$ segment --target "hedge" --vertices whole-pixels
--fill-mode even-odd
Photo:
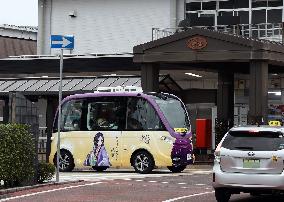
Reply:
[[[50,163],[46,163],[40,162],[38,165],[37,177],[37,181],[38,183],[42,183],[46,181],[50,181],[54,175],[55,173],[55,167],[54,165]]]
[[[29,131],[29,126],[20,124],[0,124],[0,180],[3,180],[6,187],[19,186],[19,185],[28,184],[33,181],[35,173],[35,168],[34,164],[35,156],[35,142],[32,135]]]

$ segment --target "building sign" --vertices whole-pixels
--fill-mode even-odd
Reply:
[[[206,38],[205,38],[201,36],[195,36],[191,38],[187,41],[187,47],[193,50],[199,50],[205,48],[207,46],[207,42]]]

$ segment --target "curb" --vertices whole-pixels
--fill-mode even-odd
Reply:
[[[214,163],[214,161],[195,161],[193,165],[213,165]]]
[[[2,195],[3,196],[4,196],[8,194],[20,191],[28,190],[37,188],[50,186],[55,185],[60,185],[76,183],[85,181],[83,180],[77,180],[75,181],[58,182],[51,182],[43,184],[38,184],[29,186],[19,187],[12,188],[1,190],[0,191],[0,200]]]

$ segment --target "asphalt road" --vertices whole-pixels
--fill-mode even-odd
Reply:
[[[76,172],[65,174],[65,181],[70,175],[70,179],[79,179],[80,177],[87,181],[64,185],[47,187],[31,190],[18,192],[7,196],[8,198],[0,200],[1,201],[22,202],[39,201],[37,202],[48,201],[60,202],[63,201],[87,201],[105,201],[109,202],[114,201],[169,201],[167,202],[174,201],[211,202],[216,201],[214,195],[214,191],[211,186],[212,175],[210,170],[187,170],[181,174],[173,174],[166,171],[159,171],[152,174],[145,175],[141,175],[134,173],[131,171],[111,171],[103,173],[85,172]],[[230,201],[235,202],[249,202],[247,201],[257,202],[284,201],[283,197],[270,196],[252,197],[248,194],[243,194],[239,195],[233,195]]]

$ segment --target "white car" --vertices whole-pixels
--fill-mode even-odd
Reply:
[[[245,127],[234,127],[226,134],[217,147],[215,153],[215,157],[213,171],[213,186],[215,190],[215,197],[218,202],[228,202],[232,194],[238,194],[242,192],[250,193],[252,195],[257,195],[267,193],[276,193],[284,191],[284,165],[283,161],[284,157],[284,128],[267,126],[249,126]]]

